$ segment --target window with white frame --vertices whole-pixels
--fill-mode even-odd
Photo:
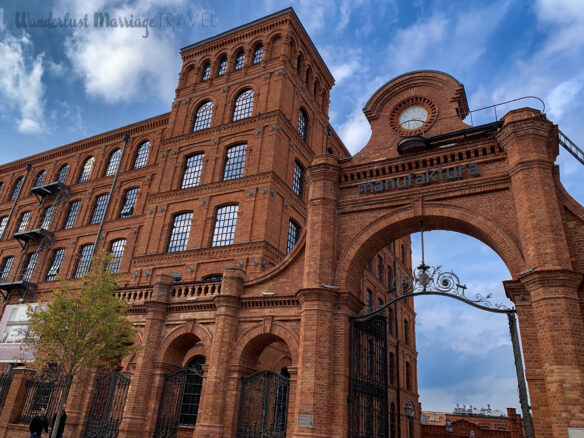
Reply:
[[[257,45],[256,46],[254,51],[253,64],[257,64],[261,62],[263,58],[264,48],[262,44],[261,43]]]
[[[30,211],[26,211],[21,214],[18,224],[16,228],[16,233],[27,231],[28,227],[28,224],[32,213]]]
[[[287,240],[287,245],[286,254],[290,253],[294,247],[298,239],[299,233],[300,228],[299,225],[292,220],[290,220],[289,223],[288,233]]]
[[[4,283],[8,281],[8,277],[12,266],[14,261],[14,256],[7,256],[9,257],[5,257],[0,268],[0,283]]]
[[[302,197],[303,187],[303,178],[304,170],[303,166],[299,163],[295,161],[295,166],[294,170],[292,187],[293,191],[297,196]]]
[[[117,149],[111,153],[108,162],[104,176],[110,176],[115,174],[118,170],[120,163],[122,154],[120,149]]]
[[[82,169],[82,170],[79,176],[78,183],[82,183],[88,181],[90,177],[95,161],[95,157],[89,157],[84,163]]]
[[[35,252],[30,254],[25,265],[25,267],[22,273],[21,281],[30,282],[32,279],[34,271],[38,258],[38,252]]]
[[[99,223],[103,220],[106,212],[106,208],[109,196],[110,195],[104,194],[97,197],[94,206],[93,212],[91,217],[90,224],[94,224]]]
[[[246,118],[251,117],[253,113],[253,107],[254,93],[252,89],[246,89],[240,93],[237,97],[235,101],[232,121],[237,121]]]
[[[33,183],[33,187],[37,187],[43,185],[44,179],[46,175],[46,171],[45,170],[41,170],[37,175]]]
[[[23,182],[24,182],[24,178],[23,177],[19,177],[14,184],[13,187],[10,198],[10,201],[15,201],[18,197],[22,188]]]
[[[58,182],[65,183],[69,168],[70,168],[69,164],[64,164],[59,170],[56,177],[56,181]]]
[[[242,50],[237,53],[234,68],[234,70],[239,70],[243,68],[245,60],[245,54],[243,50]]]
[[[135,206],[137,199],[137,194],[140,188],[131,188],[127,190],[124,195],[124,199],[121,208],[119,218],[128,218],[132,216],[134,211]]]
[[[223,56],[220,61],[219,63],[218,72],[218,76],[221,76],[225,74],[226,73],[228,61],[226,56]]]
[[[46,281],[55,281],[59,272],[65,253],[65,249],[61,248],[54,251],[52,260],[49,269],[47,273]]]
[[[75,200],[77,201],[72,201],[69,205],[69,207],[66,218],[64,222],[63,229],[69,229],[73,227],[75,223],[76,217],[77,217],[81,201],[79,200]]]
[[[193,213],[191,212],[184,212],[186,213],[181,213],[174,216],[173,223],[168,245],[167,252],[173,252],[186,251],[190,232]]]
[[[246,144],[240,144],[233,146],[229,147],[226,151],[226,155],[223,176],[223,181],[239,178],[243,176],[245,166],[246,154]]]
[[[182,181],[181,188],[185,188],[194,187],[199,185],[202,171],[204,154],[200,153],[186,157],[184,172]]]
[[[0,239],[1,239],[5,231],[8,221],[8,216],[3,216],[5,217],[0,218]]]
[[[113,260],[111,264],[108,264],[107,269],[114,273],[118,273],[120,265],[124,252],[126,243],[126,239],[119,239],[112,242],[110,248],[110,252],[113,256]]]
[[[193,126],[193,131],[198,131],[209,128],[211,123],[212,115],[213,104],[211,101],[207,101],[202,103],[197,110]]]
[[[133,168],[138,169],[146,166],[149,154],[150,147],[151,145],[149,141],[144,141],[139,147],[137,151],[135,159]]]
[[[237,220],[238,206],[237,204],[223,206],[217,209],[216,217],[211,245],[213,247],[224,246],[233,244]]]
[[[204,66],[202,72],[201,79],[202,81],[206,81],[210,78],[211,70],[211,65],[208,61]]]
[[[43,215],[40,226],[40,228],[47,230],[48,230],[52,222],[56,208],[56,205],[53,204],[45,209]]]
[[[5,312],[9,312],[9,316],[0,339],[0,343],[5,344],[13,344],[22,343],[29,325],[28,310],[30,306],[34,312],[39,306],[36,304],[31,305],[25,304],[21,304],[19,305],[10,305],[6,306]]]
[[[76,269],[74,274],[74,278],[80,278],[86,275],[89,271],[91,265],[91,261],[93,254],[94,244],[89,244],[81,247],[77,264]]]

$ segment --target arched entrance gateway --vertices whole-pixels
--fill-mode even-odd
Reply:
[[[473,127],[463,122],[468,110],[463,86],[448,74],[432,71],[419,71],[399,76],[382,87],[371,97],[364,110],[373,131],[366,146],[352,158],[340,161],[333,155],[320,155],[313,160],[307,178],[309,190],[307,235],[304,257],[303,311],[323,323],[303,325],[302,342],[318,342],[329,323],[340,333],[349,331],[349,323],[333,317],[325,308],[310,304],[310,297],[321,297],[319,301],[342,302],[351,309],[353,292],[359,288],[359,275],[376,252],[389,242],[424,228],[457,231],[477,238],[497,252],[509,269],[513,279],[504,283],[507,295],[515,304],[520,325],[536,436],[559,437],[578,436],[584,426],[583,317],[582,271],[584,267],[582,252],[584,211],[563,189],[554,161],[558,153],[558,129],[538,109],[526,108],[510,111],[500,121]],[[333,422],[324,418],[311,397],[336,365],[337,360],[332,354],[327,357],[318,356],[302,357],[299,366],[299,381],[305,381],[304,369],[309,369],[315,385],[299,386],[296,413],[314,412],[314,426],[319,432],[298,428],[298,436],[335,436]],[[347,385],[348,344],[343,344],[345,366],[334,379]],[[367,429],[360,436],[387,436]],[[343,395],[338,396],[339,416]],[[347,436],[345,427],[337,436]]]

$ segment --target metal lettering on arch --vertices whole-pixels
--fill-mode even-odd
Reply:
[[[387,319],[384,315],[376,314],[360,321],[358,317],[351,319],[351,347],[350,396],[349,400],[350,410],[350,438],[388,438],[387,414],[388,410],[387,375]]]

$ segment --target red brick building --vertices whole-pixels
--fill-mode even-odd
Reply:
[[[472,435],[476,438],[524,438],[525,436],[523,423],[521,417],[514,408],[507,408],[507,415],[493,415],[467,414],[465,415],[453,413],[423,411],[421,420],[422,424],[422,436],[430,438],[448,438],[453,437],[468,438]],[[452,429],[450,433],[446,430],[446,419],[451,421]]]
[[[558,153],[558,128],[536,109],[522,107],[489,124],[471,127],[463,121],[469,109],[463,85],[450,75],[432,70],[399,75],[376,91],[364,107],[373,135],[360,152],[351,157],[328,123],[328,96],[334,80],[293,11],[288,9],[182,49],[183,62],[172,112],[0,167],[1,287],[7,298],[3,311],[3,335],[14,344],[14,329],[25,324],[16,305],[49,293],[56,272],[72,281],[84,274],[94,249],[105,248],[121,256],[119,297],[132,303],[131,319],[138,329],[137,342],[146,347],[122,362],[120,373],[103,376],[89,372],[77,379],[69,401],[70,429],[73,436],[105,436],[104,425],[116,429],[121,437],[163,436],[200,437],[266,436],[312,437],[413,436],[422,436],[417,393],[413,298],[405,295],[399,305],[363,322],[354,316],[387,300],[388,282],[410,270],[409,235],[421,228],[457,231],[484,241],[504,260],[513,278],[504,284],[520,321],[535,433],[540,438],[580,437],[584,426],[583,278],[584,210],[562,187],[554,161]],[[0,381],[7,392],[0,418],[0,437],[26,436],[25,421],[57,392],[60,384],[50,369],[41,380],[19,366]],[[7,348],[4,357],[14,362],[14,352]]]
[[[0,287],[5,295],[0,352],[5,371],[22,360],[17,328],[25,324],[25,303],[49,295],[58,274],[73,282],[87,271],[92,253],[106,248],[119,256],[119,298],[132,303],[131,318],[140,332],[137,341],[147,347],[122,363],[121,370],[130,380],[125,405],[119,413],[119,436],[165,436],[177,431],[179,436],[233,436],[238,428],[242,378],[267,369],[287,377],[287,397],[272,421],[274,428],[285,428],[286,414],[294,411],[300,356],[313,353],[314,343],[302,341],[302,302],[315,300],[326,307],[335,304],[315,296],[297,294],[303,280],[299,270],[307,242],[308,195],[305,173],[315,156],[329,153],[344,161],[351,156],[328,123],[328,96],[334,80],[293,11],[289,9],[182,49],[183,66],[171,112],[37,155],[0,166]],[[378,307],[387,300],[387,291],[397,275],[411,270],[410,239],[406,236],[383,247],[362,271],[359,292],[337,312],[341,316]],[[26,389],[29,370],[15,367],[0,423],[0,436],[27,436],[25,425],[44,403],[54,411],[56,396],[42,398]],[[417,402],[414,314],[412,302],[399,307],[399,317],[409,322],[409,330],[403,334],[399,362],[392,353],[390,366],[394,410],[401,366],[401,392]],[[77,380],[68,404],[70,436],[106,436],[88,425],[88,419],[96,417],[91,405],[101,375],[88,374]],[[323,332],[322,347],[337,348],[326,323],[314,322]],[[183,394],[170,394],[173,383],[187,381]],[[178,415],[161,407],[178,404]],[[328,395],[323,393],[319,405],[326,409]],[[399,337],[388,337],[393,352]],[[194,367],[200,375],[179,372]],[[289,432],[295,423],[288,421]]]

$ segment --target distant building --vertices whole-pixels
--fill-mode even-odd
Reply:
[[[492,409],[490,405],[481,409],[468,405],[461,406],[457,405],[452,413],[431,411],[422,411],[421,418],[423,438],[453,438],[460,437],[487,438],[521,438],[525,437],[522,418],[514,408],[507,408],[506,414],[499,410]],[[452,431],[449,435],[445,427],[447,418],[451,421]]]

